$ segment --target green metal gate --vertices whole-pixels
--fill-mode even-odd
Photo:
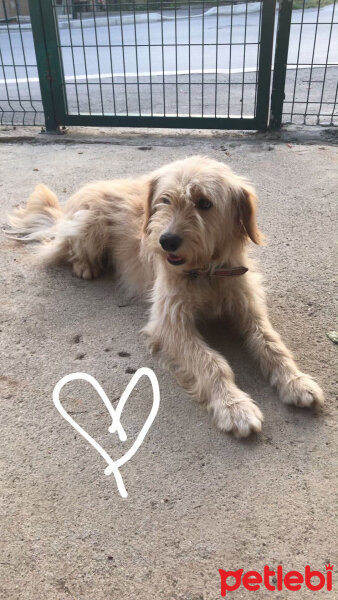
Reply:
[[[237,129],[264,129],[268,126],[277,129],[286,123],[327,126],[338,126],[338,0],[280,0],[277,12],[275,0],[31,0],[25,0],[0,0],[0,125],[44,125],[52,132],[68,125]],[[275,21],[277,25],[274,45]]]
[[[237,5],[235,1],[214,7],[194,0],[185,3],[184,13],[178,0],[172,2],[147,0],[143,12],[135,1],[88,2],[92,11],[92,18],[85,17],[79,0],[74,3],[64,18],[60,17],[58,0],[29,0],[30,12],[47,131],[54,130],[61,126],[104,126],[246,129],[265,130],[268,125],[276,0],[265,0],[255,3],[255,16],[250,1]]]

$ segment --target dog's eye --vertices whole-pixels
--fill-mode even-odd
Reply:
[[[212,203],[208,200],[204,198],[201,198],[197,203],[197,208],[201,210],[207,210],[211,208],[212,207]]]
[[[170,204],[170,200],[166,197],[162,197],[160,200],[161,203],[169,205]]]

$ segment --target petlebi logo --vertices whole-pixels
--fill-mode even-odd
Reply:
[[[228,592],[232,592],[238,590],[241,586],[250,591],[258,591],[264,588],[269,591],[298,591],[305,587],[312,591],[319,591],[323,589],[328,591],[332,591],[332,573],[334,566],[329,563],[325,567],[325,573],[317,570],[313,570],[309,564],[305,566],[304,573],[294,570],[284,572],[282,565],[278,565],[276,571],[267,565],[264,566],[263,573],[256,571],[250,571],[244,572],[243,568],[233,571],[219,570],[221,578],[221,596],[225,597]]]
[[[119,468],[130,460],[140,447],[156,416],[159,407],[160,399],[160,394],[158,381],[156,375],[150,368],[142,367],[135,373],[121,396],[116,408],[114,409],[109,399],[100,385],[95,378],[88,374],[84,373],[72,373],[62,378],[56,385],[53,391],[53,401],[57,409],[66,421],[68,421],[74,428],[81,435],[97,450],[106,461],[108,465],[104,471],[105,475],[109,475],[113,473],[121,496],[125,498],[128,496]],[[128,451],[117,460],[113,460],[100,444],[81,427],[70,415],[61,404],[59,396],[62,388],[71,381],[76,380],[84,380],[91,384],[103,401],[112,419],[112,423],[108,430],[111,433],[117,433],[121,442],[127,441],[127,436],[123,427],[120,421],[123,409],[131,393],[142,376],[146,376],[150,381],[152,386],[153,402],[150,412],[139,433],[136,439]]]

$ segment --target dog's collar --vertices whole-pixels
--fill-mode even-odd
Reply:
[[[188,277],[192,279],[196,279],[201,276],[213,276],[217,277],[238,276],[245,274],[249,268],[242,266],[231,268],[227,267],[224,265],[214,267],[209,266],[202,268],[198,268],[185,271],[184,272]]]

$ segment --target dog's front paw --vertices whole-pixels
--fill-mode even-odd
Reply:
[[[308,375],[301,373],[289,381],[281,393],[281,400],[287,404],[292,404],[301,407],[305,407],[322,406],[324,402],[324,395],[321,389],[315,381]]]
[[[208,406],[208,410],[212,413],[215,424],[221,431],[231,432],[237,437],[245,437],[249,436],[251,432],[260,432],[262,428],[263,416],[259,408],[249,396],[239,390],[231,396],[224,399],[219,399],[212,401]]]

